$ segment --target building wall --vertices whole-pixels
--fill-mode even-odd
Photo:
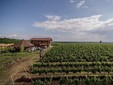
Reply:
[[[40,47],[40,45],[44,45],[48,47],[50,46],[51,41],[43,41],[33,40],[30,42],[36,46]]]
[[[5,48],[13,46],[15,44],[0,44],[0,48]]]

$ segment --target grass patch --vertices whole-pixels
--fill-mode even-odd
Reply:
[[[38,53],[38,51],[34,52],[22,52],[8,53],[1,53],[0,56],[0,69],[2,69],[7,66],[7,65],[12,64],[15,62],[27,57],[28,57],[32,56],[30,57],[37,55]]]
[[[11,66],[18,61],[19,61],[28,57],[30,57],[37,56],[39,52],[37,51],[33,52],[21,52],[7,53],[1,53],[0,56],[0,78],[1,76],[0,81],[1,83],[1,78],[9,75],[8,73]]]

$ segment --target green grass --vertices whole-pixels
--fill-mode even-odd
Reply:
[[[36,52],[21,52],[7,53],[1,53],[0,56],[0,82],[4,82],[4,78],[8,78],[9,76],[10,69],[12,65],[18,61],[23,60],[21,59],[25,59],[29,57],[33,57],[38,55],[38,51],[34,51]]]
[[[31,57],[37,53],[39,52],[15,52],[13,53],[1,53],[0,56],[0,69],[5,69],[3,68],[8,67],[6,66],[14,63],[14,62],[18,61],[23,58],[31,56]]]

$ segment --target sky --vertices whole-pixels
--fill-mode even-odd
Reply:
[[[20,39],[42,38],[44,37],[48,38],[50,37],[55,41],[90,41],[97,42],[101,40],[101,41],[108,42],[113,42],[113,0],[0,0],[0,37],[6,37]]]

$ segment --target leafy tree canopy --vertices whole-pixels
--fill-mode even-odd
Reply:
[[[3,37],[5,38],[0,38],[0,43],[5,43],[6,44],[11,43],[15,43],[19,41],[19,39],[14,39]]]

